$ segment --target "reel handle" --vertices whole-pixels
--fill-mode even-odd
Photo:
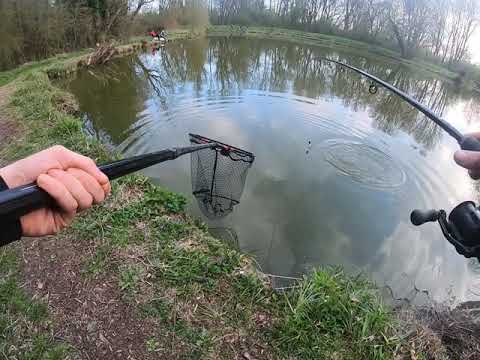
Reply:
[[[459,143],[459,144],[462,150],[475,151],[480,151],[480,141],[476,138],[472,136],[465,136]]]
[[[438,220],[440,216],[440,211],[436,210],[419,210],[417,209],[413,211],[412,212],[410,216],[411,223],[416,226],[419,226],[424,224],[428,222],[434,222]]]

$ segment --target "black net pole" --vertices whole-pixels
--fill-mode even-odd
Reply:
[[[215,182],[216,172],[218,161],[218,152],[219,151],[215,150],[215,159],[213,169],[213,173],[211,185],[210,190],[210,197],[213,197],[214,191]]]

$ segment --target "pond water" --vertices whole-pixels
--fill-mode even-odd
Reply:
[[[375,95],[369,92],[369,81],[350,71],[319,59],[326,56],[349,63],[384,79],[410,94],[465,132],[477,129],[480,124],[480,97],[432,75],[413,71],[392,61],[320,48],[275,41],[228,38],[213,38],[170,43],[166,46],[146,53],[118,59],[108,66],[82,72],[68,84],[69,88],[76,96],[85,115],[85,130],[129,156],[188,144],[188,132],[196,133],[252,151],[257,158],[249,173],[241,202],[227,218],[213,221],[203,217],[191,193],[190,158],[186,157],[148,169],[144,173],[157,183],[190,196],[190,212],[208,223],[213,233],[232,242],[243,251],[254,255],[263,271],[272,275],[297,277],[319,264],[342,265],[351,271],[365,270],[379,283],[388,285],[396,297],[414,298],[419,290],[426,290],[434,300],[472,300],[480,297],[480,273],[476,262],[459,256],[442,235],[436,223],[417,228],[410,225],[409,216],[412,209],[444,208],[449,210],[460,201],[479,198],[476,186],[452,160],[457,144],[430,121],[395,95],[380,87]]]

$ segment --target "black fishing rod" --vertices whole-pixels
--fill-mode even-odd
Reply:
[[[476,257],[480,260],[480,210],[473,201],[466,201],[455,207],[448,216],[444,210],[416,210],[412,211],[410,218],[413,225],[418,226],[422,225],[428,222],[438,222],[444,236],[455,248],[458,253],[468,258],[472,257]],[[381,85],[400,97],[429,118],[455,139],[463,150],[476,151],[480,151],[480,141],[473,137],[461,134],[458,130],[446,121],[438,116],[431,110],[404,92],[394,86],[379,78],[353,66],[332,59],[322,58],[322,60],[334,63],[354,71]]]
[[[332,59],[322,58],[323,60],[337,64],[354,71],[364,76],[381,85],[397,95],[421,112],[434,122],[455,139],[463,150],[480,151],[480,141],[472,136],[466,136],[460,133],[458,130],[445,120],[441,118],[428,108],[410,96],[394,86],[379,78],[353,66]]]

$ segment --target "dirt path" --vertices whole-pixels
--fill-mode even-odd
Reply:
[[[92,278],[85,274],[84,263],[92,253],[89,244],[83,244],[63,235],[44,239],[27,240],[23,242],[21,247],[22,267],[25,285],[34,298],[39,298],[47,302],[51,319],[54,325],[55,337],[73,347],[76,351],[78,359],[146,359],[150,358],[146,350],[146,342],[152,335],[154,326],[146,320],[139,318],[133,308],[124,300],[115,280],[108,273]]]

